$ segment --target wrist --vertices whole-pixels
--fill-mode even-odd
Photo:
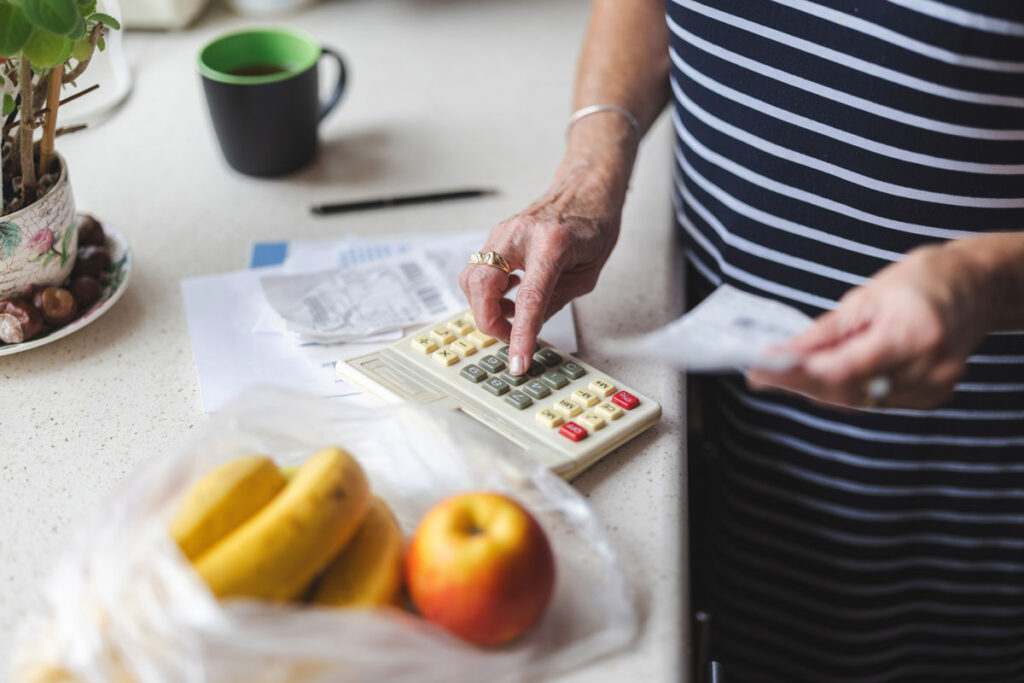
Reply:
[[[955,258],[960,270],[964,274],[963,281],[972,294],[969,304],[975,306],[990,331],[1024,328],[1024,249],[1024,233],[993,233],[972,238],[951,241],[944,244],[942,248]]]
[[[559,169],[560,174],[564,173],[587,179],[589,183],[602,186],[610,193],[620,193],[624,197],[637,153],[639,138],[632,124],[624,116],[612,111],[601,111],[575,121],[567,132],[566,151]]]

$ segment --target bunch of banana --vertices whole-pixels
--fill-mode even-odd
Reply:
[[[171,535],[217,598],[248,597],[276,600],[295,600],[307,595],[317,604],[358,607],[396,604],[401,593],[402,535],[393,515],[382,500],[371,495],[369,483],[359,463],[346,451],[333,446],[317,452],[298,468],[279,468],[266,456],[250,456],[231,461],[208,473],[191,487],[171,525]]]

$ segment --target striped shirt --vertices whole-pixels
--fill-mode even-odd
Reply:
[[[1024,0],[667,0],[675,136],[674,203],[689,262],[708,290],[724,282],[796,306],[813,317],[835,307],[843,294],[917,246],[986,232],[1024,229]],[[716,468],[706,482],[710,508],[693,520],[711,540],[704,558],[707,595],[713,619],[712,647],[729,683],[753,681],[1024,681],[1024,335],[1023,331],[991,334],[972,356],[950,402],[933,411],[885,409],[842,414],[787,396],[749,392],[739,378],[716,379],[703,407]]]

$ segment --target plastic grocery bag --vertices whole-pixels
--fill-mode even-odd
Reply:
[[[561,672],[627,645],[635,636],[637,619],[624,572],[601,523],[579,493],[502,438],[457,412],[416,406],[364,409],[267,388],[254,392],[211,418],[176,456],[145,464],[84,522],[66,548],[43,587],[40,604],[20,627],[14,651],[12,680],[165,683],[211,682],[434,681],[508,681]],[[541,621],[516,642],[498,649],[478,649],[401,609],[354,610],[242,600],[217,602],[166,532],[176,507],[191,483],[223,461],[254,453],[270,455],[281,465],[296,465],[326,445],[340,445],[355,456],[367,472],[373,491],[391,506],[407,539],[426,510],[439,500],[457,492],[482,489],[504,492],[526,505],[547,532],[556,558],[557,576],[553,599]]]

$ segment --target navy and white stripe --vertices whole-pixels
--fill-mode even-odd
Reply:
[[[673,199],[689,262],[709,287],[724,283],[779,299],[815,316],[836,306],[843,294],[919,245],[995,231],[1024,230],[1024,3],[1020,0],[881,0],[864,4],[838,0],[666,0],[676,140]],[[709,556],[714,622],[713,645],[730,681],[1024,681],[1024,330],[993,334],[975,351],[951,401],[934,411],[885,409],[849,414],[830,411],[791,397],[751,393],[739,379],[720,379],[705,410],[715,429],[718,486],[707,518],[715,543]]]

